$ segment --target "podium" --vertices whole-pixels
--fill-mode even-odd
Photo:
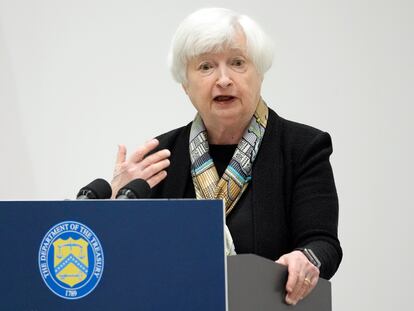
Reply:
[[[226,258],[224,254],[224,216],[222,200],[86,200],[82,201],[0,201],[0,310],[189,310],[238,310],[285,310],[293,308],[284,303],[284,286],[287,275],[286,268],[256,255],[239,255]],[[321,279],[314,291],[296,306],[295,310],[331,311],[330,282]]]
[[[271,311],[283,311],[287,310],[304,311],[316,310],[321,311],[331,311],[331,285],[329,281],[320,278],[316,287],[306,298],[293,307],[285,304],[285,285],[287,278],[287,268],[272,261],[252,254],[243,254],[235,256],[231,256],[227,258],[228,296],[229,311],[246,311],[250,310]]]

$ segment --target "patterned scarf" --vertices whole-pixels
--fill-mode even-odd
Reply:
[[[191,172],[197,199],[223,199],[225,204],[226,216],[230,213],[246,188],[251,178],[251,174],[252,166],[257,155],[266,127],[268,116],[268,109],[264,101],[260,99],[259,103],[248,127],[238,145],[229,164],[220,179],[209,152],[209,146],[207,136],[207,131],[199,114],[197,114],[192,124],[190,135],[189,147],[191,162]]]

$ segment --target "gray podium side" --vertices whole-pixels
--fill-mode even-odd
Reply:
[[[317,287],[313,290],[311,294],[301,301],[295,306],[289,306],[284,302],[285,292],[285,285],[287,278],[287,268],[272,261],[252,254],[242,254],[244,255],[231,256],[227,257],[228,289],[228,311],[251,311],[255,310],[262,311],[282,311],[286,310],[305,311],[313,310],[322,311],[331,311],[331,285],[329,281],[320,278]]]

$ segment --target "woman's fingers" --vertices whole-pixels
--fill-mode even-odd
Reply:
[[[311,291],[315,288],[318,281],[319,276],[315,277],[306,276],[304,280],[304,287],[303,292],[299,299],[303,299],[308,295],[309,295]]]
[[[154,163],[146,167],[142,172],[142,176],[141,178],[146,180],[150,179],[150,178],[166,168],[170,165],[170,163],[169,159],[164,159],[162,160]]]
[[[311,272],[305,277],[304,282],[306,284],[304,293],[300,296],[300,299],[304,299],[307,295],[309,295],[316,286],[319,279],[319,275],[320,273],[319,269],[312,264],[311,265],[310,270]]]
[[[116,160],[116,165],[120,165],[121,164],[125,161],[126,157],[126,153],[127,151],[125,145],[121,144],[119,145],[118,146],[118,150]]]
[[[296,304],[298,301],[300,297],[300,293],[303,283],[304,276],[303,275],[300,268],[293,264],[292,264],[288,266],[288,280],[286,286],[287,295],[286,296],[286,302],[290,304]]]
[[[169,150],[168,149],[164,149],[157,152],[146,157],[140,162],[140,166],[141,166],[143,170],[147,167],[162,161],[168,158],[170,155],[171,154]]]
[[[128,160],[131,163],[138,163],[142,161],[145,157],[145,156],[159,145],[159,141],[156,139],[151,139],[143,145],[138,148],[137,149],[134,153],[133,152]]]
[[[160,182],[167,176],[167,172],[164,170],[159,172],[155,175],[154,175],[150,178],[147,181],[150,186],[150,188],[152,188],[158,184]]]
[[[293,268],[295,268],[291,266],[289,267],[288,265],[288,268],[292,267],[292,271],[291,269],[288,269],[288,280],[286,284],[286,290],[288,294],[288,295],[292,295],[297,288],[300,281],[299,278],[299,272],[301,271],[293,271]]]
[[[298,278],[295,287],[291,293],[287,295],[287,298],[296,303],[301,299],[302,299],[307,292],[310,288],[310,279],[301,274]]]

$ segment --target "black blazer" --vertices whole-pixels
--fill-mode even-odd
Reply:
[[[342,258],[342,250],[337,236],[338,218],[338,200],[329,158],[332,151],[331,138],[328,134],[312,127],[286,120],[278,116],[273,110],[269,109],[269,119],[260,149],[252,168],[252,178],[247,189],[234,209],[227,217],[226,222],[232,234],[237,253],[253,253],[274,260],[298,247],[307,247],[312,249],[321,262],[321,277],[329,279],[336,271]],[[191,124],[169,132],[157,137],[161,143],[156,150],[167,148],[171,151],[170,163],[165,180],[152,189],[151,198],[183,198],[190,176],[189,136]],[[249,225],[244,227],[240,223]],[[245,211],[239,213],[238,209]]]

